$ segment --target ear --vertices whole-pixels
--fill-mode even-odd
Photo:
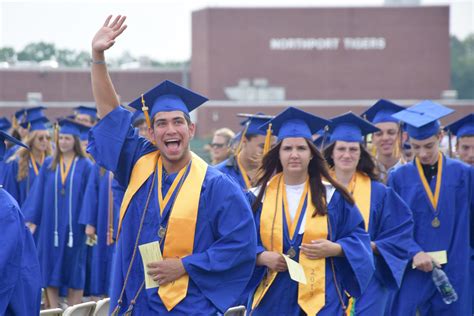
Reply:
[[[190,139],[193,139],[195,134],[196,127],[195,123],[193,123],[191,122],[188,126],[189,129]]]

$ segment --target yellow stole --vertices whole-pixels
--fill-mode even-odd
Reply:
[[[192,161],[189,173],[183,183],[182,186],[175,199],[175,203],[171,211],[167,229],[167,234],[163,249],[163,258],[181,258],[193,254],[194,239],[200,195],[208,164],[192,152]],[[154,172],[160,156],[158,150],[141,157],[136,163],[132,171],[130,182],[125,193],[120,212],[120,216],[117,237],[118,238],[123,218],[125,215],[129,204],[134,195],[143,184]],[[186,296],[190,276],[186,274],[175,281],[159,287],[158,294],[169,312],[172,309]]]
[[[283,254],[283,191],[285,190],[284,183],[283,174],[279,173],[272,178],[267,187],[263,204],[260,223],[260,233],[263,245],[268,251],[274,251]],[[309,260],[304,254],[300,253],[299,262],[303,267],[305,272],[308,283],[305,285],[300,283],[298,286],[298,304],[308,315],[315,315],[325,304],[325,259]],[[328,234],[327,220],[327,216],[312,216],[313,208],[311,193],[308,189],[305,227],[305,231],[302,243],[311,243],[311,240],[326,239]],[[256,308],[263,298],[276,277],[277,272],[273,271],[269,271],[269,273],[259,285],[254,295],[252,305],[252,309]],[[304,212],[301,212],[300,216],[304,216]],[[298,222],[298,217],[293,220]]]
[[[357,206],[364,219],[366,231],[368,230],[368,228],[370,217],[371,191],[371,179],[366,175],[360,172],[355,172],[349,184],[348,189],[351,192]]]
[[[443,157],[440,151],[438,154],[437,168],[438,167],[436,179],[435,189],[434,196],[430,186],[430,185],[426,179],[422,166],[418,158],[415,158],[415,162],[419,176],[431,205],[432,205],[434,211],[437,211],[438,202],[440,193],[440,189],[442,180]]]

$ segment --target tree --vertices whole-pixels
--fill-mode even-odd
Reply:
[[[13,61],[15,54],[15,50],[11,47],[2,47],[4,48],[0,48],[0,62],[9,62]]]
[[[31,43],[26,46],[22,51],[18,53],[17,58],[18,60],[29,61],[34,61],[39,62],[44,60],[48,60],[52,59],[52,57],[56,56],[56,49],[54,44],[42,42],[36,43]]]
[[[454,36],[451,37],[451,80],[452,88],[458,91],[458,98],[463,99],[474,99],[474,34],[472,34],[462,41]]]

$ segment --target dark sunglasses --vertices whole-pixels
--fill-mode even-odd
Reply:
[[[214,149],[222,148],[226,145],[225,144],[219,143],[212,143],[208,145],[212,146],[210,147]]]

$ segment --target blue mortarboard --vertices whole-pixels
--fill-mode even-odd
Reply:
[[[347,113],[331,118],[330,131],[330,142],[332,143],[338,140],[346,142],[362,142],[362,136],[373,133],[379,131],[379,129],[370,123],[351,112],[347,112]]]
[[[474,113],[472,113],[456,121],[445,127],[445,130],[449,131],[457,137],[459,138],[465,136],[474,136]]]
[[[43,110],[47,108],[40,106],[36,106],[38,107],[26,108],[16,112],[15,116],[19,124],[29,122],[36,120],[40,118],[44,118],[46,117],[44,114]]]
[[[1,117],[0,120],[0,130],[5,131],[7,131],[12,126],[10,121],[5,117]]]
[[[385,122],[393,122],[398,123],[398,120],[392,116],[392,115],[405,109],[405,108],[390,101],[384,99],[380,99],[372,106],[367,110],[360,115],[365,118],[369,121],[374,124]]]
[[[89,132],[91,128],[91,127],[81,124],[82,128],[80,132],[80,140],[83,141],[87,141],[88,139]]]
[[[142,119],[144,120],[145,118],[144,113],[140,110],[136,110],[133,114],[131,120],[133,126],[138,120]]]
[[[62,134],[68,134],[73,135],[81,138],[81,134],[87,132],[90,128],[82,124],[81,124],[69,119],[60,119],[58,122],[61,128],[60,127],[59,133]]]
[[[23,128],[28,129],[30,130],[28,131],[43,130],[47,130],[47,126],[45,125],[50,121],[45,117],[39,117],[33,120],[24,122],[20,124]]]
[[[452,113],[455,111],[429,100],[425,100],[393,115],[396,118],[406,123],[406,130],[409,136],[410,137],[419,140],[423,140],[435,135],[439,131],[440,127],[439,119]]]
[[[166,80],[161,83],[147,92],[141,97],[131,102],[129,105],[137,110],[145,111],[142,109],[143,105],[142,98],[148,110],[150,118],[152,118],[159,112],[181,111],[187,115],[193,110],[208,100],[208,99],[192,91],[170,81]]]
[[[245,134],[248,135],[265,135],[266,133],[267,132],[261,130],[259,127],[271,120],[274,116],[265,115],[264,113],[261,112],[254,114],[238,114],[238,116],[242,117],[246,117],[246,119],[239,123],[244,127],[243,132],[245,129]]]
[[[261,130],[266,131],[269,125],[272,124],[272,130],[274,135],[277,135],[278,141],[280,141],[286,138],[295,137],[301,137],[312,140],[312,135],[331,122],[327,120],[293,107],[289,107],[268,122],[259,127]]]
[[[85,114],[90,116],[95,120],[97,117],[97,109],[93,107],[83,106],[85,105],[80,105],[74,108],[76,113],[74,114]]]
[[[355,142],[363,142],[363,136],[380,130],[372,124],[363,119],[351,112],[349,112],[342,115],[332,118],[331,119],[332,123],[330,125],[330,142],[338,141]]]
[[[6,133],[6,132],[0,130],[0,161],[3,161],[4,156],[6,148],[5,141],[6,140],[18,145],[28,148],[28,146],[27,146],[20,141]]]

